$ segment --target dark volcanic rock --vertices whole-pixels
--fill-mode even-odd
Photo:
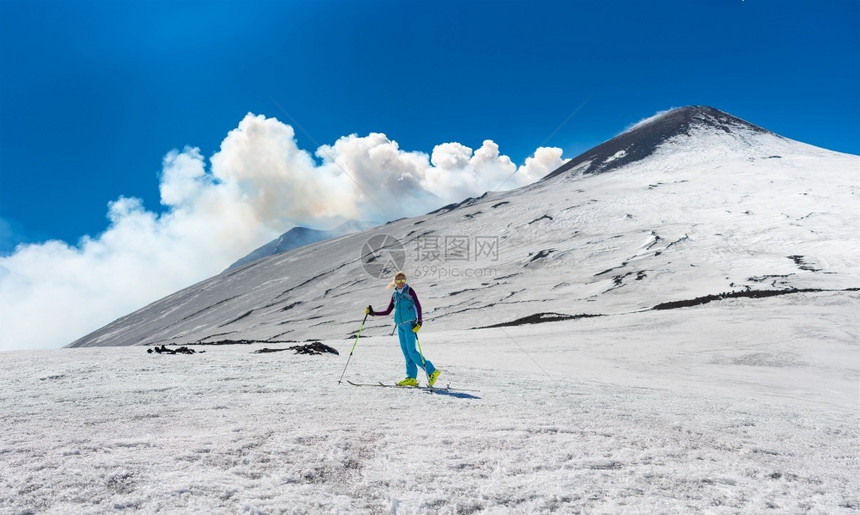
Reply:
[[[310,344],[287,347],[289,348],[277,349],[265,348],[257,350],[253,353],[258,354],[278,352],[291,350],[298,354],[318,355],[324,353],[340,354],[337,350],[320,342],[314,342]]]
[[[472,329],[483,329],[505,327],[511,327],[529,324],[534,324],[589,318],[604,316],[599,314],[586,314],[572,315],[560,313],[537,313],[511,321],[482,327],[477,327]]]
[[[174,349],[170,349],[163,345],[147,349],[147,353],[169,354],[173,355],[178,354],[194,354],[197,352],[194,350],[184,346]]]

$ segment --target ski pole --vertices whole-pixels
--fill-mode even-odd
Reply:
[[[338,384],[341,384],[344,375],[358,342],[365,323],[368,315],[370,314],[366,313],[361,325],[357,334],[356,339],[350,353],[346,364],[338,382]]]
[[[415,335],[418,351],[422,361],[422,367],[425,372],[426,377],[427,376],[428,384],[429,386],[429,381],[430,379],[429,374],[426,368],[426,361],[423,355],[423,354],[417,332],[416,331]]]

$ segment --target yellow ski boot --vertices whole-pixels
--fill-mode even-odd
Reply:
[[[429,386],[434,386],[439,375],[440,375],[440,371],[441,370],[437,369],[429,376]]]

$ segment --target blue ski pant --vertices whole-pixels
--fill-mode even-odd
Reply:
[[[398,333],[401,349],[405,359],[406,367],[406,377],[417,378],[417,368],[424,368],[428,375],[434,372],[435,368],[431,362],[425,357],[422,363],[422,356],[418,351],[416,345],[416,334],[413,332],[411,323],[398,324]]]

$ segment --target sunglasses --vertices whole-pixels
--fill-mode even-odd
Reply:
[[[395,283],[401,284],[406,283],[406,280],[404,279],[395,279]]]

